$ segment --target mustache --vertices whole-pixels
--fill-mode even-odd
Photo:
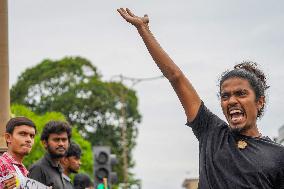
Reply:
[[[56,150],[61,149],[66,150],[66,148],[62,147],[57,147]]]
[[[61,158],[65,156],[66,152],[66,148],[61,146],[57,147],[53,149],[49,146],[47,146],[47,150],[51,157],[52,158]],[[64,153],[62,154],[56,150],[60,150],[58,149],[64,150]]]

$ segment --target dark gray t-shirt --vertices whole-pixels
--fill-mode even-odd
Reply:
[[[65,188],[63,189],[74,189],[72,182],[71,184],[71,179],[66,175],[63,173],[62,176],[63,174],[64,185],[65,183]]]
[[[199,142],[199,164],[200,168],[199,173],[200,174],[199,189],[284,189],[284,147],[272,141],[268,137],[260,138],[253,138],[233,133],[229,128],[227,123],[222,120],[217,116],[208,110],[202,102],[198,113],[194,121],[186,124],[192,128],[192,129]],[[238,149],[237,144],[238,140],[243,140],[248,144],[244,149]]]
[[[49,153],[46,153],[44,157],[36,162],[37,163],[33,164],[29,170],[29,174],[28,177],[38,181],[48,186],[52,186],[52,189],[65,189],[66,187],[63,178],[62,170],[63,172],[63,170],[59,164],[58,165],[54,164],[54,163],[51,158]]]

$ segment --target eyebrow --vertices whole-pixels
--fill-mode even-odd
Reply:
[[[68,137],[55,137],[52,139],[68,139]]]
[[[35,133],[24,131],[19,131],[19,133],[31,134],[35,135]]]
[[[237,89],[232,91],[233,93],[241,91],[246,91],[247,93],[248,90],[244,88],[239,88]],[[231,91],[222,90],[224,91],[222,91],[221,89],[221,94],[224,93],[231,93]]]

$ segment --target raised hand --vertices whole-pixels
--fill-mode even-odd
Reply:
[[[138,29],[144,27],[148,27],[149,19],[147,15],[145,13],[144,17],[139,17],[133,14],[128,8],[124,9],[125,8],[119,8],[121,9],[117,9],[117,10],[120,14],[125,20],[133,25]]]
[[[148,27],[149,19],[147,15],[144,15],[144,17],[139,17],[135,15],[128,9],[121,8],[117,10],[124,19],[136,27],[139,34],[142,38],[147,48],[153,59],[163,74],[170,82],[178,96],[181,102],[186,114],[188,121],[193,121],[200,107],[201,101],[198,95],[193,87],[189,81],[182,72],[165,51],[161,47]]]

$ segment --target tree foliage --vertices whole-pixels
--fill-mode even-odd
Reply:
[[[138,100],[134,91],[126,87],[120,82],[106,82],[102,81],[101,76],[98,72],[96,67],[91,64],[88,60],[80,57],[67,57],[58,61],[46,60],[32,68],[28,69],[19,76],[17,83],[11,88],[11,99],[12,103],[22,104],[30,108],[37,113],[41,114],[51,111],[55,111],[63,113],[71,124],[76,126],[81,135],[94,145],[111,145],[113,153],[117,155],[119,163],[115,170],[118,172],[120,182],[122,179],[122,155],[121,125],[123,118],[121,112],[124,107],[126,111],[125,116],[127,131],[128,161],[130,167],[135,166],[131,154],[132,150],[135,145],[135,141],[138,132],[137,125],[140,121],[141,117],[137,109]]]
[[[24,163],[26,167],[28,167],[34,163],[39,159],[42,158],[45,152],[40,140],[40,134],[45,124],[51,120],[60,121],[66,121],[66,120],[63,114],[56,112],[48,112],[42,115],[38,115],[33,112],[26,107],[22,105],[12,105],[11,109],[13,114],[17,116],[24,116],[29,118],[29,119],[33,120],[36,125],[37,129],[37,134],[35,138],[35,142],[32,149],[31,153],[24,159]],[[83,152],[81,157],[82,163],[81,167],[80,172],[84,172],[92,176],[93,166],[92,155],[92,151],[90,142],[82,138],[76,129],[77,128],[72,128],[72,141],[73,141],[80,145],[81,148]]]

